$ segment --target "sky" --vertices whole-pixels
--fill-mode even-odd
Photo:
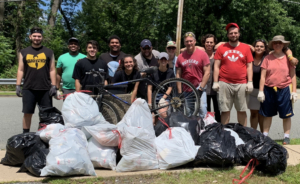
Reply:
[[[40,5],[40,7],[44,10],[46,10],[50,8],[50,0],[43,0],[43,2],[44,2],[48,5],[44,6]],[[80,10],[82,10],[82,2],[78,3],[78,4],[75,9],[75,11]],[[64,6],[62,6],[62,9],[64,9]]]

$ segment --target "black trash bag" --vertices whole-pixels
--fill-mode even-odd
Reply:
[[[201,117],[192,116],[190,117],[185,116],[182,112],[173,112],[166,118],[164,118],[165,122],[170,126],[168,127],[181,127],[186,129],[191,135],[195,143],[198,140],[200,131],[200,127],[203,126],[204,128],[204,123]],[[159,120],[154,127],[156,136],[158,136],[167,129],[167,126],[165,125]]]
[[[155,126],[154,127],[156,137],[157,137],[162,133],[168,128],[166,125],[161,122],[160,118],[159,118]],[[162,118],[169,126],[169,121],[168,117],[166,118]]]
[[[245,143],[244,145],[238,145],[237,152],[240,158],[241,164],[245,164],[249,162],[252,158],[256,158],[259,162],[259,164],[256,169],[265,173],[265,174],[276,175],[280,174],[284,172],[287,166],[287,162],[288,154],[286,149],[282,146],[277,143],[267,136],[265,136],[259,131],[249,127],[245,127],[239,124],[232,124],[227,128],[232,128],[240,137]]]
[[[49,152],[49,149],[48,149],[43,148],[39,149],[35,152],[27,157],[24,162],[23,164],[18,172],[25,172],[29,171],[32,174],[36,176],[40,176],[41,172],[41,171],[46,165],[46,158]]]
[[[218,123],[214,123],[209,125],[205,127],[206,131],[203,132],[200,136],[198,140],[197,145],[201,146],[198,151],[198,152],[194,161],[194,166],[202,165],[219,166],[223,167],[232,166],[235,162],[237,155],[235,139],[231,134],[229,131],[224,130],[224,126],[223,125]]]
[[[40,128],[46,125],[52,124],[59,123],[63,125],[64,125],[64,121],[62,115],[62,113],[55,107],[44,107],[38,106],[39,108],[39,115],[40,123],[39,121],[40,127]]]
[[[6,147],[6,152],[5,157],[1,159],[1,164],[13,166],[21,165],[27,157],[34,153],[37,150],[43,148],[47,148],[47,145],[42,141],[41,140],[39,136],[35,135],[34,131],[29,133],[19,134],[12,137],[8,139]]]

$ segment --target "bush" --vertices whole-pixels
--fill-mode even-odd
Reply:
[[[4,69],[3,73],[0,74],[0,78],[16,78],[17,76],[18,65],[15,65],[9,68],[8,67]],[[16,85],[0,85],[0,91],[14,91],[16,87],[14,86]]]
[[[12,50],[12,48],[11,41],[7,38],[2,35],[0,35],[0,41],[1,39],[0,46],[0,73],[2,73],[5,69],[6,68],[11,66],[13,60],[15,59],[14,50]]]

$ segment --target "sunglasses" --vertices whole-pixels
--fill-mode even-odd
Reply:
[[[175,47],[169,47],[166,49],[171,50],[175,50],[177,48]]]
[[[183,36],[186,37],[194,37],[196,36],[192,33],[187,33]]]
[[[144,50],[150,50],[152,48],[148,47],[146,48],[141,48]]]
[[[266,41],[262,39],[258,39],[254,42],[262,42],[266,44]]]

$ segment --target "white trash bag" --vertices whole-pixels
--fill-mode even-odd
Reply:
[[[194,142],[191,136],[190,135],[184,128],[180,127],[172,127],[174,128],[169,128],[165,131],[159,136],[155,139],[155,143],[156,143],[159,166],[160,169],[168,169],[180,166],[194,160],[199,148],[200,147],[196,147]]]
[[[89,134],[99,143],[104,146],[118,146],[119,142],[119,135],[117,132],[117,127],[116,125],[107,123],[108,124],[98,124],[91,126],[86,126],[82,127],[82,130],[86,135]],[[89,138],[88,135],[87,138]]]
[[[74,128],[69,128],[62,131],[56,136],[52,137],[50,141],[49,140],[50,151],[46,158],[46,165],[41,172],[41,176],[60,176],[81,175],[87,175],[96,176],[96,174],[92,163],[89,157],[88,150],[87,152],[88,143],[84,134],[81,130]]]
[[[151,114],[150,110],[146,101],[140,98],[139,98],[135,100],[127,111],[123,118],[117,125],[119,127],[123,126],[132,127],[138,127],[143,128],[149,130],[154,136],[155,134],[153,124],[152,114]]]
[[[91,160],[93,164],[94,168],[105,168],[115,170],[116,168],[116,157],[117,147],[111,147],[103,146],[100,144],[92,137],[88,142],[88,152]]]
[[[87,94],[79,92],[75,92],[68,95],[63,104],[62,109],[62,114],[65,124],[66,127],[71,128],[80,128],[83,126],[91,126],[100,123],[106,123],[105,119],[99,111],[98,105],[97,105],[96,101]]]
[[[53,136],[57,135],[60,131],[65,129],[65,126],[61,124],[57,123],[58,124],[50,124],[48,125],[43,129],[39,131],[39,135],[41,139],[42,140],[47,143],[48,143]]]
[[[124,127],[121,131],[122,143],[121,147],[120,152],[123,157],[118,164],[116,170],[117,172],[136,171],[158,169],[158,162],[156,154],[155,135],[151,133],[147,130],[142,128],[132,127]]]

